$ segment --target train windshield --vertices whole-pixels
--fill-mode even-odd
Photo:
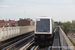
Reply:
[[[36,26],[36,32],[50,32],[50,19],[37,19]]]

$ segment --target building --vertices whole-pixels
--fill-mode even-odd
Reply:
[[[5,24],[4,20],[0,20],[0,28],[4,26]]]
[[[18,26],[27,26],[34,25],[34,23],[32,19],[28,18],[26,19],[20,19],[18,22]]]
[[[75,22],[75,20],[72,20],[72,23]]]
[[[13,27],[18,26],[17,23],[17,21],[13,20],[8,20],[10,21],[5,21],[5,27]]]
[[[0,28],[3,27],[13,27],[18,26],[17,21],[13,20],[3,21],[5,20],[0,20]]]

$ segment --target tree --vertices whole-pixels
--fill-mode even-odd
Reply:
[[[54,25],[57,26],[58,24],[57,20],[56,22],[55,20]]]
[[[69,21],[62,23],[63,27],[62,28],[66,34],[67,33],[71,30],[72,26],[73,27],[71,22]]]
[[[74,27],[75,30],[75,22],[72,22],[72,24]]]

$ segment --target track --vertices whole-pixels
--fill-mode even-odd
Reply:
[[[56,27],[56,29],[54,39],[53,46],[52,50],[61,50],[60,46],[61,46],[59,33],[59,27]]]
[[[30,45],[26,46],[25,47],[20,49],[21,50],[51,50],[51,46],[46,47],[42,48],[38,46],[40,45],[35,46],[35,44],[34,46],[32,42]]]
[[[26,50],[27,49],[34,44],[34,39],[32,40],[25,45],[21,48],[18,50]]]
[[[52,48],[53,42],[50,46],[42,47],[44,46],[35,45],[35,43],[33,39],[32,41],[31,41],[21,48],[19,49],[22,50],[52,50]]]
[[[6,41],[2,42],[0,42],[1,43],[0,46],[0,50],[1,50],[10,45],[22,39],[27,37],[28,36],[32,35],[33,33],[34,32],[30,32],[24,35],[19,36],[14,38],[11,39],[13,40],[10,39]]]
[[[57,36],[58,34],[56,36],[54,36],[54,39],[52,42],[49,46],[46,46],[46,47],[41,47],[39,45],[36,46],[34,41],[34,38],[33,37],[34,37],[34,34],[31,34],[29,36],[27,36],[24,38],[19,40],[20,40],[15,42],[15,43],[12,43],[11,45],[8,45],[7,47],[4,47],[2,50],[55,50],[51,47],[54,46],[54,45],[56,42],[54,42],[56,40],[56,37],[59,37]],[[55,32],[58,33],[59,31]],[[57,29],[56,29],[57,30]],[[53,43],[54,42],[54,43]]]
[[[30,41],[31,38],[33,38],[34,34],[33,34],[27,37],[20,40],[2,49],[2,50],[9,50],[9,49],[18,50],[21,44],[22,45],[22,44],[26,43],[27,40],[27,42]],[[30,38],[30,39],[29,39]],[[28,39],[29,39],[29,40]],[[18,48],[17,47],[18,47]],[[15,49],[14,48],[15,48]]]
[[[52,50],[53,49],[52,46],[53,46],[55,42],[54,42],[56,39],[56,37],[60,38],[59,37],[58,35],[57,37],[59,31],[56,32],[56,30],[57,30],[59,29],[55,28],[55,34],[56,33],[53,39],[51,44],[49,46],[43,47],[44,46],[40,47],[39,45],[35,46],[37,45],[33,45],[27,48],[30,48],[28,49],[22,49],[25,50]],[[56,36],[56,34],[57,34],[57,35]],[[55,38],[55,39],[54,40],[54,38]]]
[[[37,46],[33,46],[30,50],[51,50],[51,46],[41,48],[41,46],[40,48],[38,44]]]

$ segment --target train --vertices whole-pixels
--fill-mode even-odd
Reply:
[[[54,35],[53,30],[54,32],[54,20],[50,17],[37,17],[35,21],[35,32],[34,30],[35,37],[34,35],[35,39],[34,37],[35,41],[35,44],[38,45],[45,44],[43,45],[48,44],[50,44],[53,39]]]

